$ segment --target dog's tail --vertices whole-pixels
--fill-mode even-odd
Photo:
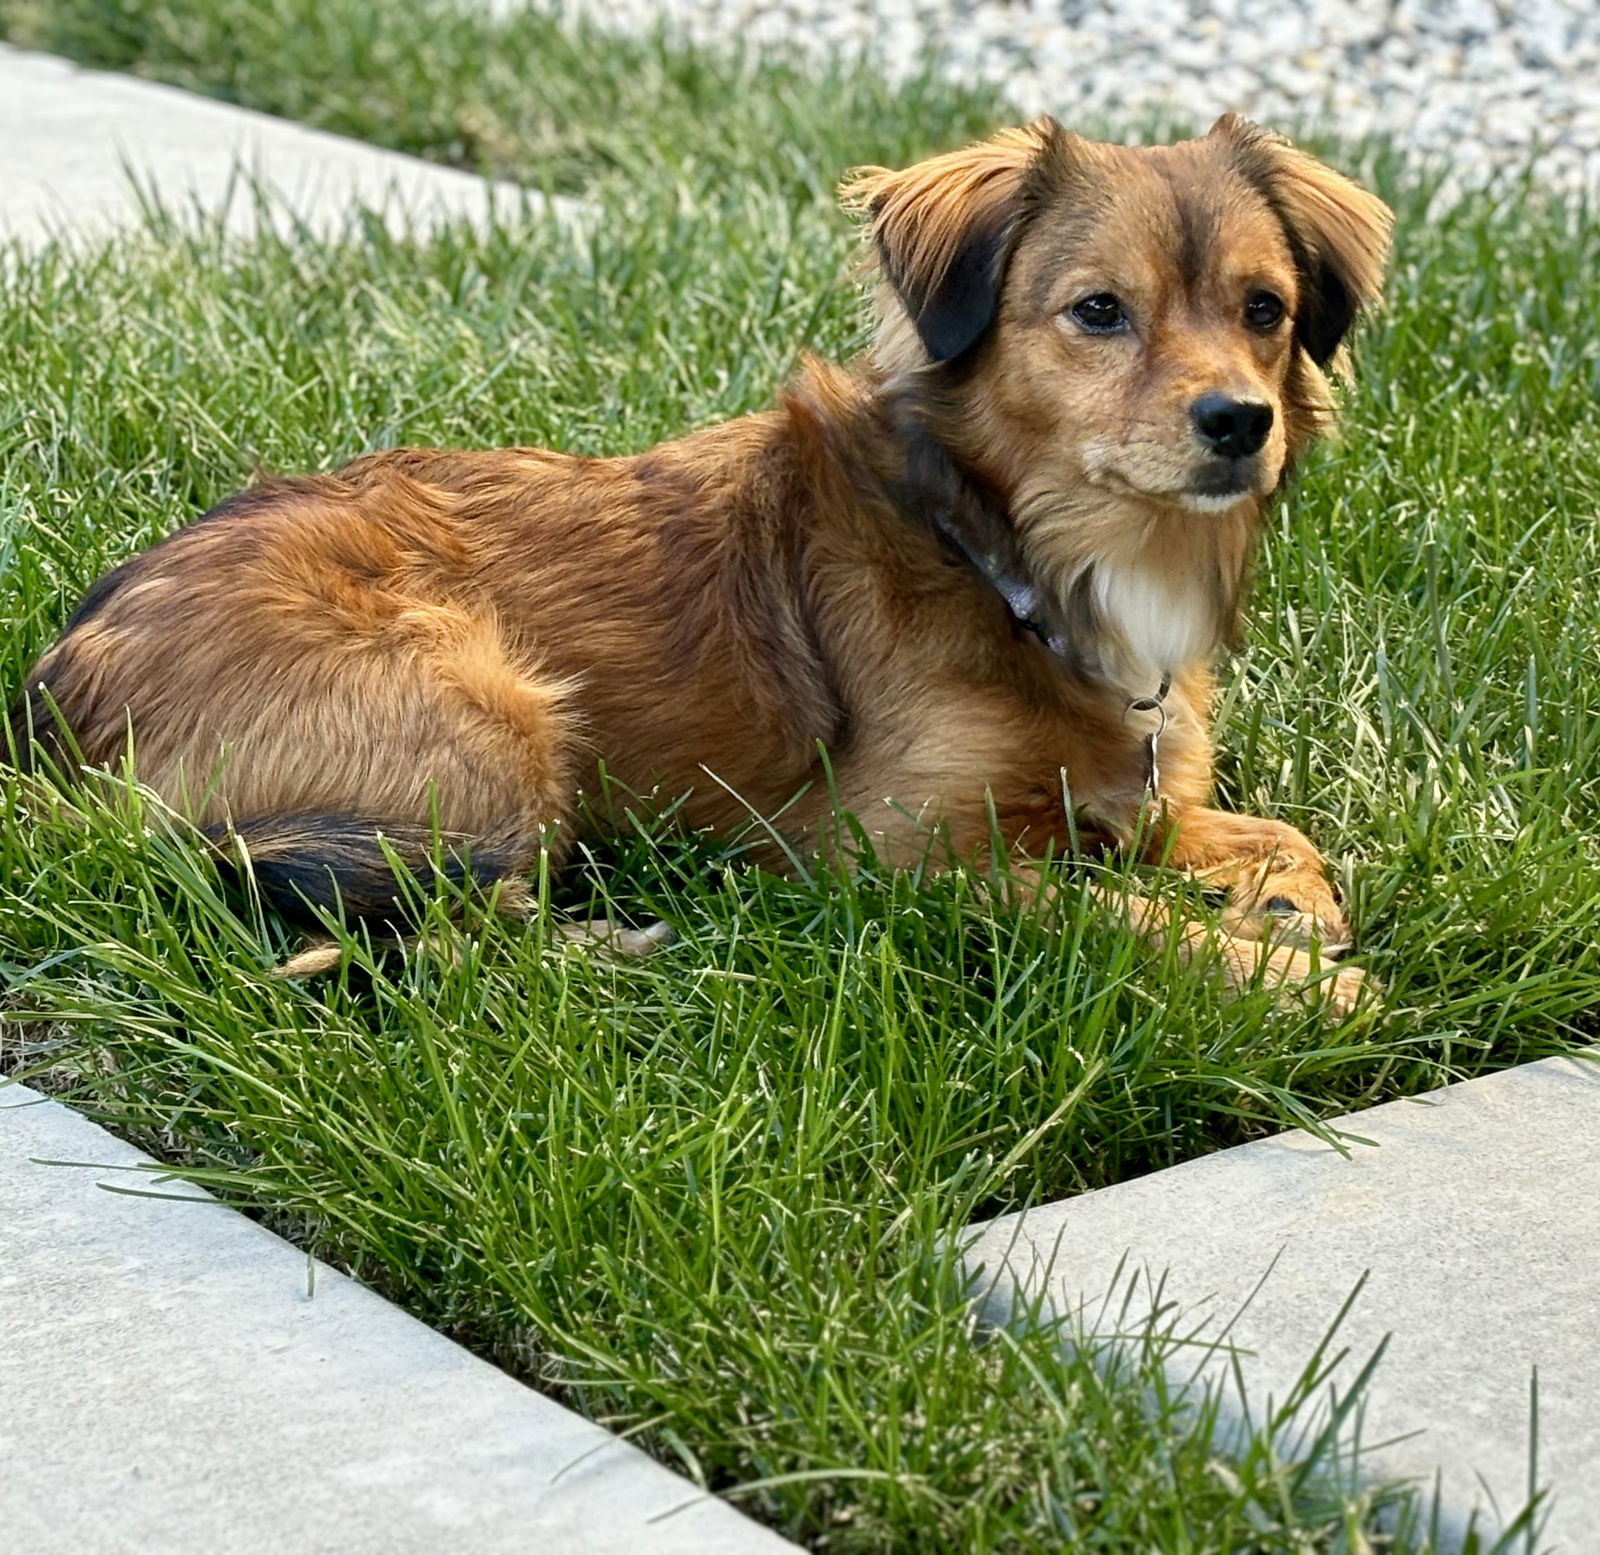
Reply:
[[[486,836],[470,838],[439,832],[431,827],[348,813],[290,813],[246,818],[203,828],[219,855],[236,867],[247,867],[265,901],[284,919],[314,931],[321,927],[321,914],[343,912],[346,921],[402,930],[416,927],[416,902],[432,895],[444,883],[457,888],[470,883],[485,889],[497,886],[496,910],[512,914],[527,910],[526,875],[538,851],[538,837],[523,827],[506,827]],[[416,884],[408,891],[406,876]]]
[[[511,825],[483,837],[463,838],[411,823],[393,823],[355,814],[301,814],[256,817],[205,828],[206,837],[228,863],[249,869],[264,900],[284,918],[310,931],[306,947],[274,969],[274,976],[291,980],[314,976],[338,966],[344,953],[320,920],[321,914],[342,911],[346,922],[362,922],[406,935],[417,928],[417,906],[443,884],[494,889],[493,910],[506,916],[523,916],[533,905],[527,877],[540,846],[539,832]],[[619,958],[648,956],[673,940],[672,930],[661,921],[636,930],[600,919],[556,925],[559,939]],[[405,890],[405,876],[416,882],[413,891]]]

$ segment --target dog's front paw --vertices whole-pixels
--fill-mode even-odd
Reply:
[[[1222,915],[1222,926],[1233,936],[1309,950],[1315,948],[1325,960],[1337,960],[1353,947],[1351,930],[1335,894],[1321,873],[1299,868],[1270,874],[1261,879],[1237,884],[1231,891]]]
[[[1329,967],[1303,952],[1293,951],[1298,962],[1288,975],[1301,992],[1322,1003],[1330,1014],[1340,1019],[1353,1015],[1364,1002],[1374,1002],[1381,994],[1381,984],[1360,968],[1348,965]]]
[[[1325,957],[1290,946],[1266,943],[1258,939],[1228,937],[1222,945],[1222,966],[1229,983],[1236,988],[1247,988],[1257,976],[1284,1001],[1308,997],[1320,1003],[1328,1014],[1342,1020],[1382,992],[1379,983],[1357,966],[1331,964]]]

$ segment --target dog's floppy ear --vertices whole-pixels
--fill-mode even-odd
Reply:
[[[1240,171],[1262,192],[1284,226],[1299,274],[1301,294],[1295,320],[1296,338],[1319,368],[1333,364],[1358,313],[1378,302],[1393,223],[1392,213],[1381,200],[1284,139],[1230,113],[1217,120],[1209,136],[1226,142]]]
[[[1029,174],[1068,137],[1053,120],[1045,118],[1026,128],[1005,130],[989,140],[894,171],[880,168],[858,168],[840,189],[846,207],[867,214],[878,263],[906,311],[929,358],[936,363],[952,362],[970,350],[986,333],[995,319],[1004,271],[1024,213]]]

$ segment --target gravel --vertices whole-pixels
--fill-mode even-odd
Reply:
[[[1026,113],[1050,111],[1070,125],[1131,127],[1152,120],[1199,129],[1230,108],[1278,128],[1332,130],[1346,140],[1383,132],[1421,160],[1448,158],[1454,179],[1481,184],[1499,170],[1533,167],[1542,182],[1567,190],[1600,190],[1600,0],[952,0],[575,0],[575,7],[618,27],[646,27],[660,20],[705,44],[735,39],[820,54],[869,55],[891,74],[908,73],[933,49],[959,79],[996,83]]]

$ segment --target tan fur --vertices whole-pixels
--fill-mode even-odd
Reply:
[[[523,857],[544,837],[570,841],[602,771],[649,804],[682,799],[685,824],[728,831],[760,813],[805,847],[830,830],[822,750],[837,794],[892,859],[913,856],[937,820],[958,856],[982,857],[994,826],[1015,857],[1081,841],[1128,844],[1226,885],[1240,934],[1269,933],[1263,900],[1289,894],[1305,932],[1346,935],[1314,847],[1289,826],[1208,809],[1210,661],[1234,631],[1263,506],[1330,413],[1326,372],[1342,364],[1342,324],[1376,299],[1389,226],[1382,204],[1284,142],[1230,118],[1201,140],[1143,150],[1090,144],[1046,121],[901,171],[865,170],[847,187],[883,273],[875,347],[848,371],[808,360],[777,407],[630,457],[597,461],[532,450],[378,453],[330,475],[266,482],[126,565],[36,666],[26,721],[57,705],[86,762],[115,765],[132,729],[139,777],[201,823],[243,826],[248,818],[348,814],[504,841]],[[1020,628],[990,582],[956,553],[932,516],[947,498],[911,478],[920,448],[967,510],[999,516],[1072,649],[1064,659]],[[1192,402],[1213,392],[1271,405],[1274,425],[1238,496],[1195,496],[1205,459],[1189,422]],[[1138,328],[1114,340],[1083,333],[1069,311],[1087,290],[1125,298]],[[940,308],[956,335],[981,313],[981,328],[957,361],[933,361],[930,320]],[[1242,299],[1266,287],[1295,318],[1273,332],[1245,328]],[[1144,786],[1145,736],[1160,718],[1162,782],[1154,809]],[[1162,713],[1129,708],[1170,673],[1174,683]],[[1337,331],[1320,364],[1305,345]]]

